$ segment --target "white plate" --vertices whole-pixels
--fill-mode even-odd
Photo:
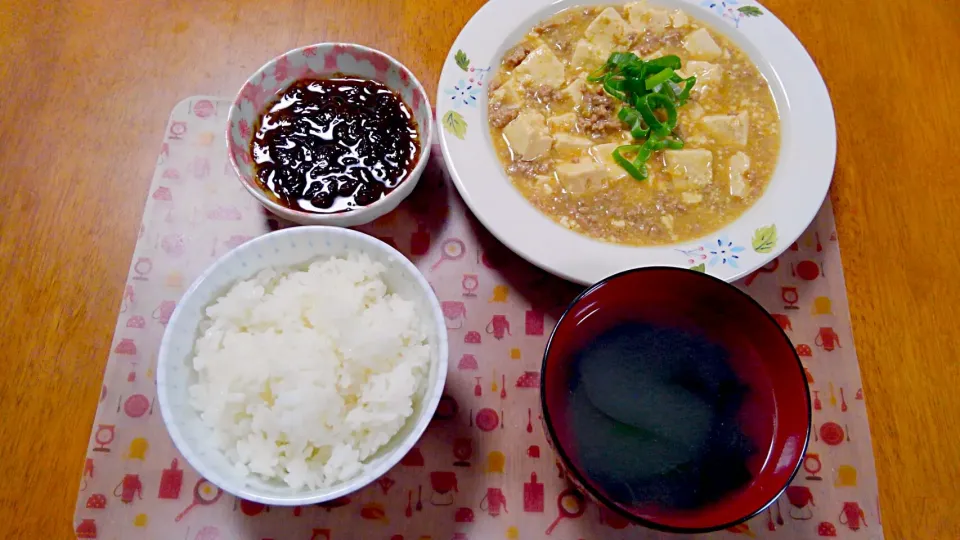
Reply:
[[[749,55],[770,84],[781,119],[781,147],[776,170],[764,195],[734,222],[699,239],[672,245],[643,247],[624,246],[598,241],[566,229],[538,211],[514,188],[497,159],[488,129],[486,83],[490,80],[504,52],[517,43],[535,24],[566,8],[582,5],[609,5],[617,2],[598,0],[491,0],[473,16],[456,39],[444,64],[437,95],[437,116],[443,128],[439,131],[443,154],[458,190],[478,219],[502,242],[525,259],[549,272],[586,285],[626,269],[651,266],[700,267],[720,279],[735,281],[769,262],[795,241],[814,218],[829,189],[836,156],[836,130],[832,106],[822,76],[797,38],[765,8],[753,2],[730,0],[649,0],[649,5],[680,8],[734,42]]]

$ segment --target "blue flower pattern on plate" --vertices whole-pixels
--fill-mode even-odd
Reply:
[[[705,0],[699,4],[702,6],[710,9],[723,18],[729,19],[734,23],[735,27],[739,27],[740,21],[742,17],[741,13],[735,8],[731,6],[739,5],[738,0]]]
[[[716,240],[716,245],[711,244],[709,248],[710,258],[708,265],[712,267],[718,264],[731,266],[733,268],[739,268],[740,253],[746,250],[744,247],[736,245],[725,235]]]
[[[723,16],[728,9],[733,9],[728,6],[738,5],[738,0],[704,0],[700,5],[708,8],[714,11],[718,15]]]
[[[477,96],[480,91],[477,84],[473,83],[468,83],[461,78],[452,89],[445,90],[445,94],[449,95],[455,109],[459,108],[462,104],[472,107],[476,107],[477,101]]]

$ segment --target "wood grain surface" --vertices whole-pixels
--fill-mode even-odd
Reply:
[[[258,2],[149,2],[0,0],[0,413],[0,534],[5,538],[73,538],[71,518],[106,359],[147,190],[168,112],[182,97],[199,94],[232,96],[248,74],[279,52],[318,41],[354,41],[389,52],[415,71],[432,94],[449,45],[483,0],[386,0]],[[835,106],[839,135],[839,156],[832,191],[878,469],[883,525],[887,538],[960,538],[960,445],[954,429],[960,416],[960,364],[954,356],[960,342],[960,291],[954,274],[960,266],[960,171],[957,161],[960,79],[960,3],[949,1],[767,0],[766,4],[804,43],[825,77]]]

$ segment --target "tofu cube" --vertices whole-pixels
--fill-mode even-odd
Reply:
[[[580,152],[593,146],[593,142],[589,139],[583,137],[572,135],[565,133],[559,133],[554,136],[554,148],[559,151],[576,152]]]
[[[572,112],[563,114],[547,118],[546,122],[549,128],[554,132],[563,131],[570,131],[577,123],[577,115]]]
[[[616,10],[612,7],[608,7],[601,12],[590,24],[585,30],[584,35],[589,42],[603,49],[610,50],[615,46],[622,44],[629,28],[626,22]]]
[[[586,74],[583,74],[571,83],[565,88],[562,91],[565,97],[571,100],[575,106],[579,106],[582,101],[582,97],[586,84]]]
[[[679,74],[685,78],[691,76],[696,76],[696,87],[699,88],[704,85],[712,85],[722,82],[723,76],[720,66],[705,61],[688,61]]]
[[[693,192],[682,192],[681,195],[681,199],[684,203],[689,204],[697,204],[701,202],[703,198],[702,194]]]
[[[681,10],[675,10],[670,13],[671,23],[674,28],[681,28],[689,24],[689,19],[687,15]]]
[[[647,0],[640,0],[642,1],[628,3],[624,7],[624,11],[632,27],[635,21],[639,21],[650,8],[646,1]]]
[[[659,35],[665,32],[665,30],[671,26],[671,17],[668,11],[661,9],[650,9],[647,15],[646,25],[645,29]]]
[[[514,70],[514,76],[519,77],[522,81],[540,85],[545,85],[555,88],[561,87],[565,79],[564,67],[562,63],[547,45],[541,45],[527,56]]]
[[[503,133],[511,150],[523,160],[532,160],[545,154],[550,151],[553,141],[546,126],[544,116],[537,112],[523,111],[503,129]]]
[[[578,163],[564,163],[556,167],[556,173],[559,181],[568,192],[575,194],[580,194],[590,189],[594,189],[600,186],[607,174],[605,167],[593,162],[586,161]]]
[[[655,34],[662,34],[671,24],[671,15],[666,9],[660,9],[650,8],[645,1],[628,4],[625,7],[625,12],[630,25],[635,31],[642,32],[650,31]]]
[[[592,158],[599,164],[603,165],[607,173],[607,178],[613,180],[618,180],[627,176],[626,171],[613,159],[612,154],[615,149],[622,145],[619,143],[609,143],[593,146],[589,151]]]
[[[491,93],[491,98],[502,105],[513,106],[522,104],[522,100],[523,98],[517,83],[512,77],[505,82],[501,86]]]
[[[700,60],[714,60],[722,54],[722,50],[710,35],[706,29],[701,28],[687,35],[683,42],[683,46],[690,54],[693,59]]]
[[[571,61],[571,65],[586,72],[590,72],[601,66],[608,58],[610,53],[610,49],[597,46],[584,39],[580,39],[575,46]]]
[[[751,164],[749,156],[742,152],[738,152],[730,158],[728,166],[730,189],[730,194],[741,199],[746,194],[748,183],[745,176]]]
[[[661,215],[660,221],[668,230],[672,232],[674,227],[675,220],[674,216],[669,214]]]
[[[745,146],[748,140],[749,126],[749,116],[745,111],[735,116],[727,115],[714,115],[702,117],[701,121],[709,135],[714,137],[717,142],[724,144],[732,144],[740,146]]]
[[[685,127],[689,124],[694,123],[703,117],[705,111],[699,103],[695,102],[688,102],[685,106],[680,109],[679,118],[680,124]]]
[[[709,185],[713,178],[712,162],[713,158],[712,152],[705,149],[685,149],[681,150],[665,150],[664,155],[666,166],[666,172],[675,179],[680,179],[701,186]]]

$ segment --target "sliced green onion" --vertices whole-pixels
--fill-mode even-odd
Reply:
[[[625,65],[637,60],[639,58],[634,53],[626,52],[614,52],[608,57],[607,64],[613,67]]]
[[[643,79],[647,70],[647,64],[639,58],[621,67],[621,71],[625,77],[632,78]]]
[[[655,70],[658,72],[664,69],[670,68],[671,69],[676,70],[681,68],[681,61],[679,57],[675,55],[669,55],[661,57],[646,62],[649,71]]]
[[[646,78],[645,85],[646,90],[652,90],[661,84],[668,82],[675,74],[675,71],[671,68],[667,68],[657,73]]]
[[[625,101],[626,97],[623,91],[623,87],[625,82],[623,79],[615,79],[612,77],[607,77],[603,82],[603,88],[605,92],[621,101]]]
[[[670,149],[675,150],[683,148],[684,142],[681,140],[673,138],[662,138],[655,134],[649,138],[645,144],[651,151],[651,152],[666,149]]]
[[[630,144],[617,147],[612,154],[613,160],[635,179],[644,181],[648,176],[646,162],[657,151],[668,149],[676,150],[684,147],[684,141],[674,134],[678,119],[677,107],[685,104],[696,81],[695,77],[682,78],[677,72],[681,67],[681,59],[675,55],[669,55],[647,61],[630,52],[614,52],[607,58],[606,62],[587,76],[588,82],[600,84],[606,93],[625,103],[618,112],[618,117],[629,129],[634,139],[645,140],[642,144]],[[632,161],[623,154],[635,154]]]
[[[664,144],[666,149],[676,150],[683,149],[685,142],[679,139],[664,139]]]
[[[587,81],[594,83],[598,82],[602,82],[606,77],[608,66],[604,64],[592,72],[587,76]]]
[[[640,139],[647,136],[650,130],[649,127],[645,126],[642,119],[637,111],[629,107],[622,107],[618,113],[618,118],[629,126],[632,136],[636,139]]]
[[[675,105],[668,97],[661,94],[648,94],[641,99],[637,104],[637,110],[645,122],[655,134],[666,136],[670,134],[676,126],[677,122],[677,111]],[[663,109],[667,116],[666,122],[661,122],[653,112],[657,109]]]
[[[696,82],[696,76],[691,76],[685,80],[685,86],[681,92],[677,96],[677,100],[679,105],[684,105],[689,98],[690,93],[692,89]]]
[[[672,78],[671,80],[666,82],[663,88],[659,93],[663,93],[675,101],[677,100],[677,96],[682,92],[683,88],[676,83]]]
[[[612,155],[615,162],[623,168],[629,175],[638,180],[645,180],[648,176],[645,163],[646,159],[641,159],[641,153],[645,145],[623,145],[613,150]],[[638,152],[634,162],[632,162],[622,155],[625,152]]]

